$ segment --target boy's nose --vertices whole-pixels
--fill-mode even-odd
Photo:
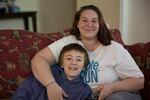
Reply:
[[[74,65],[78,64],[77,63],[76,60],[72,60],[71,64],[72,63]]]

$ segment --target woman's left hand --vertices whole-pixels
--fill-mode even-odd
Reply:
[[[100,84],[97,88],[96,90],[99,91],[99,96],[98,100],[104,100],[105,98],[106,97],[113,93],[114,89],[114,85],[112,84]]]

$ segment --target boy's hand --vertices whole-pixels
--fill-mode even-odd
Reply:
[[[48,99],[51,100],[63,100],[63,97],[68,97],[68,96],[63,90],[57,83],[54,83],[49,86],[47,88]]]

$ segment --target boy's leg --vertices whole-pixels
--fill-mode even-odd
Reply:
[[[11,100],[40,100],[37,98],[42,98],[43,96],[43,98],[47,97],[46,89],[39,81],[38,82],[34,76],[32,76],[28,77],[22,84],[21,83],[13,95]]]

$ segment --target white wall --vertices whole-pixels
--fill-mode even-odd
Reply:
[[[73,20],[75,12],[76,12],[76,1],[74,0],[61,0],[63,1],[57,0],[44,0],[44,3],[43,0],[40,0],[39,2],[40,12],[39,10],[39,15],[41,26],[42,32],[53,32],[62,31],[63,29],[70,28],[72,25]]]
[[[124,11],[123,15],[124,19],[122,20],[124,20],[122,24],[123,24],[123,28],[122,33],[123,31],[124,40],[126,43],[127,44],[133,44],[139,42],[146,42],[150,41],[150,12],[149,14],[150,10],[150,0],[123,0],[124,4],[123,7],[124,5],[123,9],[124,7],[123,13]]]

